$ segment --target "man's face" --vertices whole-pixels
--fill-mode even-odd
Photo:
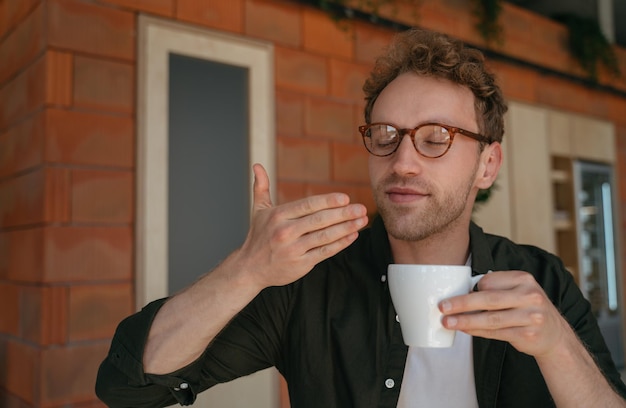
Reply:
[[[457,133],[450,149],[444,156],[437,158],[426,158],[416,151],[410,137],[404,136],[395,153],[384,157],[370,155],[369,162],[370,179],[375,200],[388,232],[394,238],[407,241],[415,241],[455,228],[467,228],[476,191],[475,182],[479,160],[479,142]],[[433,122],[461,128],[475,133],[479,132],[474,109],[474,97],[470,90],[447,81],[406,73],[400,75],[381,92],[372,109],[372,123],[381,122],[392,124],[399,128],[414,128],[425,123]]]

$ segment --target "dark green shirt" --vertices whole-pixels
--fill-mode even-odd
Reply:
[[[198,393],[212,386],[274,365],[287,380],[292,407],[397,407],[408,348],[404,344],[391,300],[385,275],[392,258],[386,231],[379,217],[370,229],[362,231],[357,241],[339,254],[319,264],[303,278],[287,286],[268,288],[262,292],[225,328],[197,361],[169,375],[153,375],[144,373],[141,362],[146,338],[153,318],[165,300],[155,301],[120,323],[112,342],[109,355],[101,365],[96,386],[97,395],[111,407],[150,407],[167,406],[177,402],[187,405],[192,403]],[[490,270],[523,270],[532,273],[593,355],[603,373],[618,392],[626,398],[626,389],[612,361],[589,305],[558,258],[536,247],[517,245],[504,238],[486,234],[473,223],[470,228],[470,245],[473,274],[482,274]],[[480,407],[549,407],[554,405],[534,358],[516,350],[508,343],[476,337],[472,340],[476,391]]]

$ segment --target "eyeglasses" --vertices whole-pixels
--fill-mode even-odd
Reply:
[[[391,124],[383,123],[375,123],[359,126],[359,131],[362,135],[364,144],[367,150],[372,154],[376,156],[387,156],[393,154],[397,149],[406,133],[410,136],[418,153],[425,157],[432,158],[437,158],[442,156],[448,152],[457,133],[461,134],[481,142],[486,142],[484,136],[456,127],[435,123],[431,123],[423,124],[413,129],[400,129]]]

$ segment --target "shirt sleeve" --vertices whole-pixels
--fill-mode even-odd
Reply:
[[[119,324],[111,344],[109,352],[99,369],[96,384],[96,393],[101,400],[111,408],[124,407],[145,408],[163,407],[178,403],[182,405],[190,405],[195,401],[199,386],[198,381],[200,369],[200,359],[193,363],[181,369],[166,375],[157,375],[144,373],[142,360],[143,352],[149,330],[155,315],[167,299],[160,299],[149,304],[139,312],[125,319]]]
[[[288,313],[291,287],[275,287],[265,289],[224,328],[196,361],[174,372],[164,375],[148,374],[144,372],[142,358],[149,331],[155,316],[167,299],[160,299],[149,304],[139,312],[123,320],[119,325],[113,338],[109,352],[99,369],[96,385],[96,395],[111,408],[123,407],[146,408],[162,407],[174,404],[189,405],[195,401],[197,394],[217,384],[229,381],[277,364],[285,318]]]
[[[595,360],[598,367],[608,381],[617,393],[626,399],[626,388],[616,367],[599,327],[596,319],[591,309],[591,305],[583,295],[573,279],[571,273],[567,271],[563,265],[559,262],[559,271],[563,284],[558,306],[561,311],[576,333],[580,340]]]

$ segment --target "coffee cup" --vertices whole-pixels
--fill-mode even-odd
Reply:
[[[389,264],[388,269],[388,278],[390,292],[400,325],[405,345],[421,347],[449,347],[453,345],[456,331],[447,329],[442,324],[442,314],[437,305],[444,299],[469,293],[483,275],[471,276],[471,270],[470,266],[450,265]]]

